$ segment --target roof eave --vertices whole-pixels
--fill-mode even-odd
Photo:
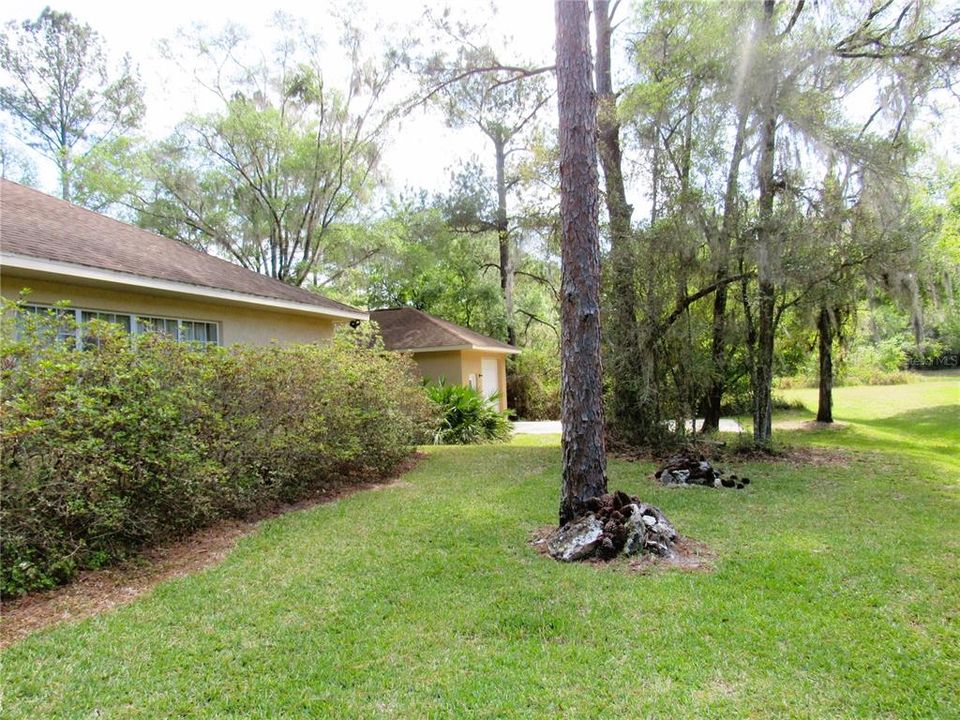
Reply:
[[[359,310],[342,310],[229,290],[143,276],[73,263],[45,259],[0,251],[0,265],[4,270],[10,269],[60,277],[68,281],[79,279],[101,284],[135,288],[211,300],[223,303],[255,306],[275,310],[283,310],[345,320],[369,320],[368,314]]]
[[[414,347],[393,347],[387,348],[393,351],[417,353],[438,352],[472,351],[485,352],[508,355],[518,354],[522,351],[518,348],[506,348],[491,346],[484,346],[468,344],[451,346]]]

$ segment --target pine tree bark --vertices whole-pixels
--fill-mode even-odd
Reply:
[[[833,368],[832,364],[833,324],[829,309],[825,306],[821,306],[818,318],[819,352],[819,398],[816,422],[833,423],[832,407]]]
[[[598,218],[599,202],[597,160],[597,109],[592,77],[588,6],[586,0],[556,0],[556,64],[559,118],[561,247],[562,271],[561,302],[561,404],[563,469],[559,520],[561,525],[586,513],[586,501],[606,492],[600,344],[600,259]]]

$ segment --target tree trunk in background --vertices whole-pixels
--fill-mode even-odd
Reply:
[[[818,319],[819,351],[819,398],[816,422],[833,423],[832,408],[832,395],[833,377],[832,356],[833,334],[833,324],[829,310],[826,306],[821,306]]]
[[[555,4],[556,22],[556,66],[559,116],[561,245],[562,267],[561,305],[561,402],[563,469],[559,518],[561,525],[586,513],[585,502],[606,492],[600,339],[600,254],[599,250],[596,100],[592,80],[588,5],[586,0],[557,0]]]
[[[772,393],[776,289],[772,264],[777,253],[774,247],[776,232],[773,226],[773,209],[775,190],[775,155],[777,120],[776,100],[777,94],[777,80],[775,68],[767,68],[769,89],[765,96],[761,114],[760,156],[757,171],[759,190],[757,232],[758,272],[759,281],[757,345],[752,378],[754,409],[754,443],[760,446],[768,445],[772,437]],[[774,0],[764,0],[761,41],[766,42],[772,35]]]
[[[499,245],[499,260],[501,287],[504,303],[507,327],[507,341],[511,346],[516,346],[516,332],[514,314],[514,280],[513,255],[511,251],[508,219],[507,212],[507,192],[505,176],[505,141],[501,134],[494,138],[496,157],[496,176],[498,203],[496,220]]]
[[[612,386],[609,414],[613,431],[641,428],[645,425],[644,417],[650,414],[646,399],[654,394],[645,392],[644,384],[651,373],[645,372],[638,325],[634,276],[636,257],[632,232],[632,207],[627,202],[622,167],[622,158],[616,102],[611,80],[611,20],[608,0],[593,0],[596,47],[596,82],[598,105],[597,117],[600,164],[604,174],[606,207],[608,214],[611,245],[608,260],[610,282],[606,305],[610,319],[606,332],[609,346],[608,371]]]
[[[60,151],[60,156],[58,159],[57,164],[60,176],[61,188],[61,198],[68,202],[72,201],[71,172],[71,160],[68,147],[62,145]]]
[[[722,220],[716,252],[718,258],[715,281],[719,282],[727,276],[729,271],[729,256],[736,227],[737,208],[736,203],[739,180],[739,168],[743,158],[747,123],[749,116],[748,103],[741,97],[738,102],[737,124],[726,182]],[[726,356],[725,343],[728,285],[723,284],[718,287],[714,297],[711,352],[714,373],[706,395],[703,432],[718,431],[725,386]],[[748,77],[750,69],[749,65],[744,70],[744,77]]]

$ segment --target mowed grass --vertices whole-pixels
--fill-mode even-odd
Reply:
[[[114,612],[37,634],[4,652],[4,718],[276,717],[863,718],[960,718],[960,416],[960,378],[893,388],[844,388],[837,390],[836,415],[850,425],[841,431],[780,433],[789,442],[854,447],[848,461],[820,466],[754,462],[730,466],[754,480],[744,492],[660,488],[650,479],[651,464],[611,461],[611,483],[660,506],[684,533],[708,544],[716,555],[713,572],[630,572],[623,566],[561,565],[537,555],[528,543],[532,530],[555,521],[560,471],[558,437],[525,437],[505,446],[435,449],[402,483],[268,521],[216,568],[159,586],[152,594]]]
[[[843,387],[834,390],[834,418],[850,427],[804,433],[800,436],[787,433],[779,434],[779,439],[791,442],[805,442],[815,445],[830,445],[903,454],[953,472],[954,477],[960,477],[960,374],[951,372],[927,374],[919,383],[888,386],[863,386]],[[792,417],[815,419],[818,393],[817,389],[794,389],[780,392],[785,398],[799,400],[805,405],[806,411],[790,413]]]

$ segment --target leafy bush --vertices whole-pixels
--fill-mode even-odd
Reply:
[[[332,483],[387,473],[409,454],[412,445],[424,439],[433,419],[409,359],[385,352],[366,331],[342,332],[328,345],[215,348],[176,342],[154,335],[129,336],[116,326],[96,321],[80,329],[87,349],[78,351],[70,324],[50,314],[21,315],[16,323],[5,322],[0,347],[3,396],[0,406],[0,444],[3,484],[1,593],[9,596],[66,582],[79,570],[111,563],[137,549],[198,528],[218,518],[241,515],[275,502],[292,500]]]
[[[560,374],[559,357],[554,353],[526,349],[519,354],[509,358],[507,362],[507,388],[512,407],[517,418],[525,420],[557,420],[560,416]]]
[[[501,442],[509,439],[512,432],[512,426],[506,414],[496,409],[492,402],[498,398],[495,394],[488,401],[476,390],[467,386],[446,384],[442,383],[427,386],[427,395],[438,407],[440,416],[435,428],[433,440],[435,444],[471,444],[489,442]]]
[[[874,343],[861,340],[835,357],[834,374],[834,386],[867,385],[888,385],[903,384],[916,381],[918,376],[903,369],[907,366],[909,353],[912,347],[912,342],[906,335],[898,335]],[[777,384],[782,390],[801,387],[810,388],[817,387],[819,382],[819,355],[815,352],[808,355],[799,375],[779,378]]]

